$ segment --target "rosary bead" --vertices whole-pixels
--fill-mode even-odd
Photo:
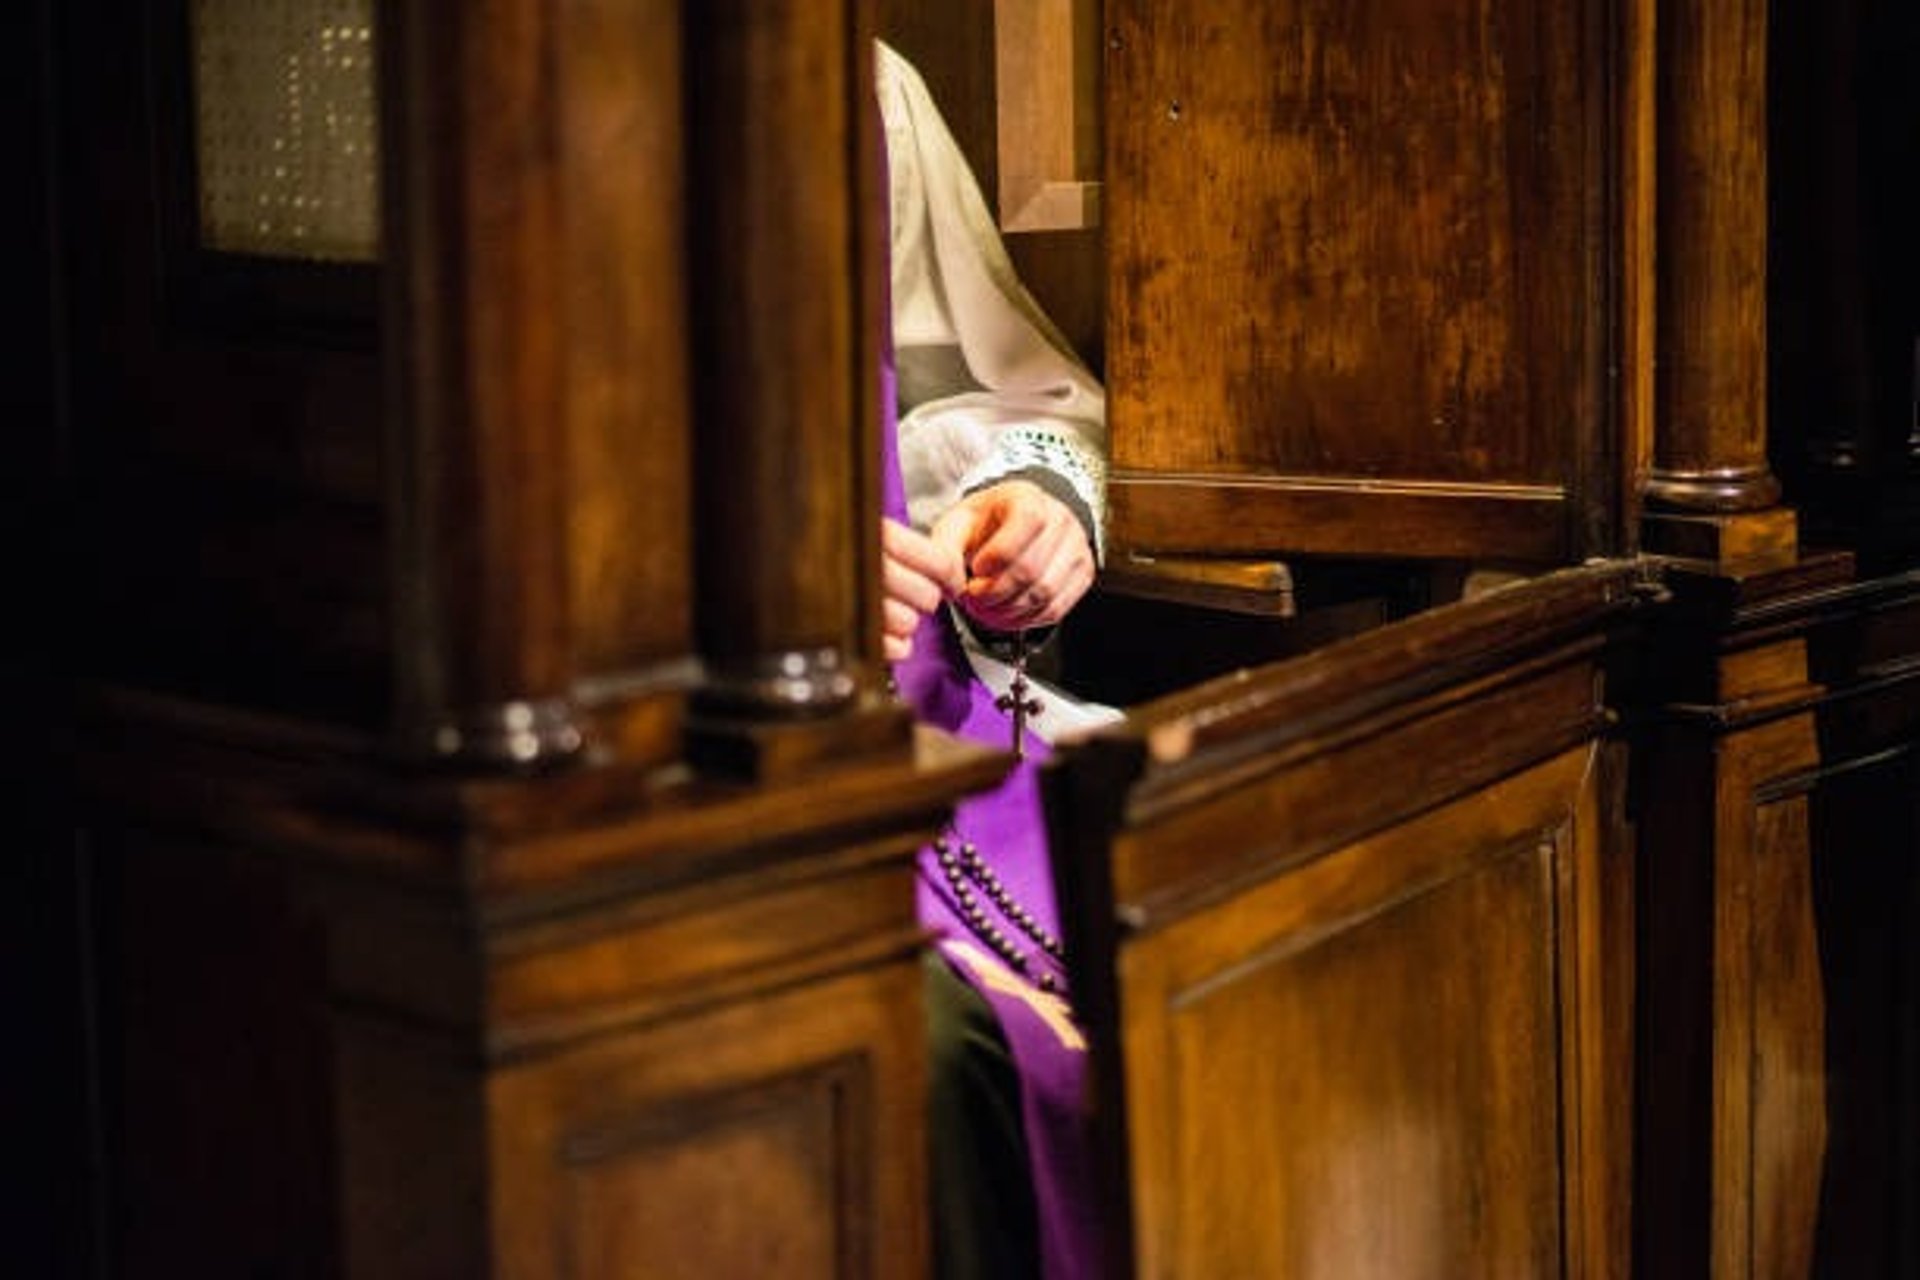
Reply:
[[[1058,982],[1052,973],[1040,967],[986,912],[974,890],[977,885],[1006,919],[1054,961],[1064,963],[1064,948],[1006,888],[972,842],[961,840],[956,854],[953,841],[943,835],[933,840],[933,849],[964,921],[1001,959],[1035,983],[1043,991],[1052,992],[1058,989]]]

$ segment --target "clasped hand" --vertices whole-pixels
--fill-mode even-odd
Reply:
[[[942,515],[925,535],[890,519],[882,519],[884,594],[883,650],[889,662],[908,657],[919,621],[946,600],[954,600],[975,622],[995,631],[1013,631],[1051,625],[1062,620],[1093,583],[1096,569],[1085,529],[1070,508],[1037,485],[1016,478],[968,494]]]

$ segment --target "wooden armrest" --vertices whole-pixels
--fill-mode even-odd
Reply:
[[[1209,608],[1232,613],[1269,618],[1292,618],[1296,613],[1293,573],[1286,563],[1274,560],[1184,556],[1153,556],[1127,551],[1102,569],[1100,589],[1111,594]]]

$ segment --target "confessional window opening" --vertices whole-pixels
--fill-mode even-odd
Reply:
[[[191,0],[189,11],[199,243],[214,252],[317,262],[373,262],[379,251],[378,139],[373,0]]]

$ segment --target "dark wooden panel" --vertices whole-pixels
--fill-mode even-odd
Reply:
[[[494,946],[493,965],[485,997],[492,1047],[507,1054],[755,994],[909,952],[919,942],[919,928],[903,920],[913,894],[912,847],[897,839],[846,850],[801,867],[773,869],[747,882],[718,880],[617,905],[602,916],[537,923],[504,935]]]
[[[98,923],[105,1037],[100,1064],[111,1196],[105,1253],[115,1275],[264,1274],[320,1280],[334,1274],[336,1210],[329,1077],[332,1041],[319,997],[324,989],[324,938],[313,915],[299,910],[276,872],[241,852],[142,829],[95,824],[89,832],[101,873]]]
[[[1373,529],[1359,497],[1346,509],[1282,487],[1235,489],[1178,536],[1172,515],[1135,527],[1123,506],[1116,536],[1126,544],[1253,552],[1365,550],[1368,533],[1386,533],[1395,552],[1420,552],[1418,529],[1433,529],[1428,553],[1562,558],[1588,545],[1606,521],[1603,363],[1610,305],[1602,251],[1608,208],[1604,6],[1395,0],[1358,7],[1307,0],[1171,6],[1129,0],[1110,7],[1107,182],[1113,269],[1107,334],[1116,468],[1125,475],[1324,481],[1351,497],[1373,480],[1523,486],[1553,513],[1519,539],[1483,494],[1436,489],[1433,502],[1477,514],[1449,517],[1385,504],[1399,519]]]
[[[1639,914],[1636,1004],[1634,1251],[1636,1275],[1811,1274],[1827,1142],[1824,1007],[1830,996],[1818,960],[1817,868],[1805,792],[1821,766],[1813,712],[1824,692],[1809,681],[1808,632],[1828,609],[1843,611],[1855,591],[1846,584],[1849,562],[1813,559],[1777,570],[1671,575],[1677,605],[1648,658],[1649,694],[1661,707],[1639,740]]]
[[[1803,795],[1761,807],[1755,818],[1754,1032],[1755,1050],[1751,1125],[1755,1144],[1753,1251],[1771,1275],[1812,1276],[1827,1136],[1824,1034],[1826,995],[1821,978],[1812,860],[1809,855],[1808,802]]]
[[[332,1020],[331,1105],[335,1118],[333,1149],[338,1168],[338,1212],[334,1247],[342,1276],[424,1277],[485,1274],[488,1268],[488,1204],[486,1196],[485,1084],[477,1056],[463,1037],[408,1024],[362,1010],[334,1008]]]
[[[1920,1269],[1920,943],[1920,675],[1920,607],[1916,607],[1914,574],[1860,585],[1839,615],[1812,634],[1809,648],[1813,674],[1829,692],[1817,715],[1823,769],[1806,784],[1813,858],[1810,876],[1824,1017],[1826,1156],[1821,1176],[1813,1274],[1835,1280],[1858,1275],[1904,1275]]]
[[[1712,838],[1706,848],[1683,852],[1655,845],[1657,857],[1711,855],[1713,883],[1712,915],[1711,1098],[1708,1127],[1699,1131],[1713,1157],[1709,1199],[1709,1257],[1716,1272],[1804,1273],[1825,1140],[1824,1119],[1804,1115],[1802,1108],[1825,1092],[1820,1035],[1822,990],[1812,952],[1810,876],[1804,801],[1761,803],[1763,786],[1807,769],[1817,757],[1810,716],[1790,715],[1738,729],[1715,743]],[[1703,796],[1673,794],[1654,811],[1656,823],[1677,803],[1699,805]],[[1666,1159],[1664,1142],[1644,1148],[1650,1166]],[[1790,660],[1772,673],[1780,681],[1793,673]],[[1665,969],[1648,968],[1647,981],[1662,982]],[[1730,692],[1736,704],[1750,689]],[[1681,1074],[1673,1062],[1657,1069]],[[1682,1274],[1663,1265],[1655,1274]]]
[[[375,505],[329,500],[303,491],[300,482],[234,477],[187,465],[140,465],[141,451],[130,448],[114,458],[102,458],[83,482],[87,507],[104,515],[90,537],[81,592],[87,622],[76,651],[82,672],[237,705],[298,713],[337,724],[375,727],[385,706],[389,625],[380,566],[386,553],[383,521]]]
[[[67,283],[75,564],[80,579],[77,659],[89,673],[360,725],[378,724],[387,705],[386,539],[380,515],[385,469],[372,269],[363,264],[278,263],[199,251],[179,204],[192,193],[191,118],[186,108],[185,6],[166,0],[83,0],[54,12],[62,134],[60,269]]]
[[[861,1200],[872,1194],[862,1183],[870,1170],[847,1167],[846,1139],[870,1118],[859,1113],[869,1089],[856,1062],[740,1094],[672,1102],[641,1114],[573,1132],[563,1139],[568,1199],[563,1215],[568,1273],[581,1279],[620,1274],[640,1259],[656,1259],[648,1271],[666,1276],[763,1275],[833,1276],[860,1267],[840,1267],[845,1222],[836,1212],[836,1178],[847,1177]],[[659,1241],[675,1238],[690,1242],[669,1260],[659,1260]]]
[[[1920,8],[1893,0],[1847,0],[1815,6],[1769,5],[1767,384],[1771,458],[1812,536],[1859,549],[1868,561],[1891,568],[1911,563],[1920,537],[1920,377],[1915,367],[1920,314],[1920,189],[1912,180],[1910,158],[1920,131]]]
[[[921,1275],[924,1258],[922,931],[913,918],[911,852],[934,833],[957,795],[998,780],[1007,758],[941,737],[914,756],[853,759],[783,783],[751,787],[625,763],[493,780],[390,772],[390,759],[351,734],[301,735],[281,721],[122,694],[89,706],[82,776],[103,847],[137,870],[100,937],[130,950],[107,1014],[127,1138],[112,1150],[132,1257],[154,1260],[152,1273],[244,1271],[255,1257],[269,1273],[373,1276],[545,1275],[571,1252],[585,1276],[616,1255],[620,1274]],[[245,1229],[212,1225],[245,1214]]]
[[[1595,850],[1578,848],[1568,825],[1592,761],[1585,748],[1445,809],[1236,893],[1124,944],[1119,961],[1139,1268],[1141,1276],[1264,1275],[1555,1274],[1562,1265],[1567,1194],[1583,1175],[1562,1166],[1562,1110],[1577,1072],[1562,1058],[1560,964],[1589,965],[1557,932],[1572,914],[1560,895],[1596,873]]]
[[[1129,727],[1064,750],[1047,775],[1078,999],[1093,1028],[1099,1094],[1127,1100],[1098,1118],[1104,1160],[1120,1172],[1112,1211],[1143,1275],[1624,1275],[1627,1263],[1633,871],[1622,746],[1606,742],[1608,686],[1625,613],[1652,596],[1626,565],[1568,571],[1456,604],[1135,708]]]
[[[1823,1036],[1826,1094],[1819,1106],[1827,1126],[1826,1156],[1819,1189],[1814,1275],[1840,1280],[1851,1276],[1908,1274],[1920,1265],[1920,1058],[1920,945],[1915,942],[1920,898],[1920,754],[1912,746],[1847,766],[1819,784],[1810,799],[1814,848],[1812,903],[1817,916],[1817,957],[1824,996]]]
[[[538,1057],[500,1073],[493,1090],[494,1194],[503,1211],[495,1236],[497,1266],[524,1277],[793,1275],[815,1277],[919,1275],[924,1237],[920,1093],[919,965],[910,959],[829,982],[773,992],[690,1019],[671,1020],[561,1054]]]

